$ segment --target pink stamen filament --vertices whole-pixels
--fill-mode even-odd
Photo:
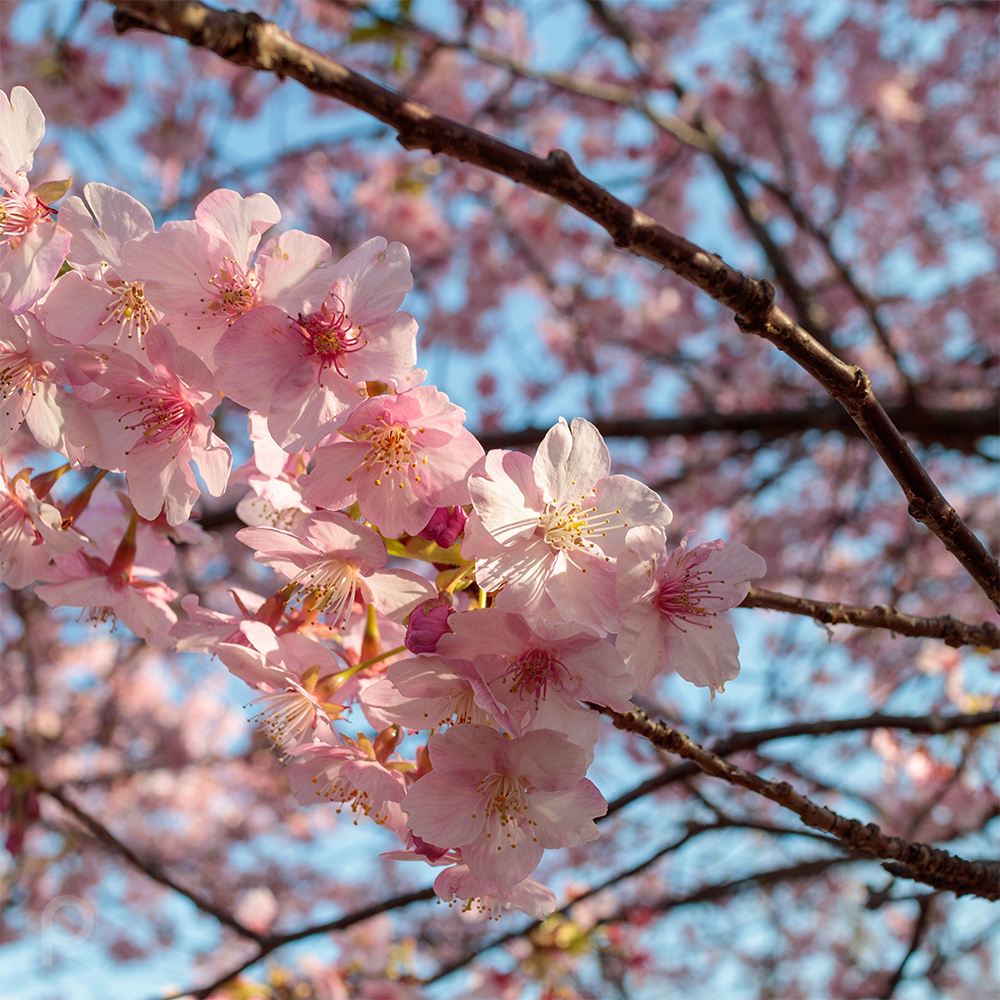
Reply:
[[[342,369],[342,356],[360,350],[369,343],[361,340],[361,330],[353,327],[346,312],[346,306],[342,298],[331,289],[330,295],[334,302],[334,309],[325,298],[320,310],[307,316],[299,313],[297,321],[290,321],[299,331],[308,347],[309,352],[321,359],[319,374],[321,380],[324,369],[332,367],[345,379],[350,377]]]
[[[0,235],[9,241],[19,240],[32,231],[38,223],[55,214],[56,210],[45,204],[33,194],[29,192],[25,194],[10,193],[0,200]]]
[[[714,617],[717,612],[701,606],[703,600],[722,600],[721,596],[713,594],[711,590],[714,580],[703,580],[702,576],[710,576],[710,572],[697,570],[674,577],[667,577],[661,584],[654,601],[658,610],[673,625],[682,631],[687,631],[679,622],[711,628],[711,623],[703,619]]]
[[[173,442],[177,437],[184,441],[190,436],[194,423],[194,407],[179,394],[161,390],[162,395],[155,395],[151,392],[140,398],[135,406],[123,413],[119,418],[120,423],[133,414],[141,415],[135,424],[125,424],[126,430],[141,430],[146,443]],[[132,397],[124,397],[126,403],[133,403]]]
[[[511,661],[507,670],[501,677],[502,681],[512,680],[509,692],[520,694],[522,700],[526,694],[534,699],[536,711],[541,701],[545,699],[550,681],[556,690],[561,691],[563,687],[563,676],[568,677],[568,672],[564,664],[544,650],[529,650],[516,659]]]
[[[252,267],[248,272],[236,259],[224,256],[223,260],[229,264],[228,269],[223,269],[209,279],[209,284],[218,291],[220,296],[207,304],[206,311],[226,316],[231,321],[253,308],[257,303],[257,292],[258,280]]]

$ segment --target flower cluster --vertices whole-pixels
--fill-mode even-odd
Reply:
[[[31,94],[19,87],[0,101],[0,332],[3,446],[10,460],[40,444],[66,458],[52,473],[2,472],[0,576],[11,587],[29,586],[50,605],[85,608],[93,620],[120,622],[154,647],[209,651],[256,691],[257,722],[287,756],[291,786],[300,803],[329,802],[392,830],[402,842],[399,855],[446,868],[434,885],[442,898],[464,900],[491,914],[511,905],[540,916],[554,909],[554,895],[531,878],[545,851],[595,840],[606,803],[587,775],[600,733],[593,703],[626,712],[633,693],[669,669],[715,693],[738,673],[736,634],[720,613],[740,603],[764,561],[739,543],[667,546],[671,512],[656,492],[628,476],[612,475],[609,451],[595,426],[580,418],[552,426],[532,458],[513,451],[484,452],[456,406],[415,368],[416,321],[399,308],[412,284],[407,247],[375,237],[338,261],[323,239],[293,229],[260,243],[281,216],[271,197],[217,190],[201,200],[193,219],[155,226],[148,211],[123,192],[93,183],[55,209],[66,184],[30,186],[27,176],[45,122]],[[237,509],[246,524],[236,538],[280,579],[272,595],[237,594],[234,614],[210,610],[163,582],[174,556],[171,538],[197,542],[201,531],[189,519],[203,490],[220,497],[231,483],[233,458],[212,417],[224,396],[247,410],[254,457],[237,474],[251,489]],[[51,496],[61,473],[95,469],[85,488],[61,503]],[[352,739],[337,727],[355,705],[374,731]],[[400,747],[420,731],[430,735],[406,757]]]

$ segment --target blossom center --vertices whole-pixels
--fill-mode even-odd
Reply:
[[[376,474],[388,476],[391,480],[394,474],[399,474],[400,478],[405,478],[406,469],[416,469],[418,464],[414,457],[412,429],[400,423],[390,423],[383,417],[378,425],[361,424],[356,438],[368,442],[369,448],[364,460],[366,472],[371,472],[378,466],[382,467],[381,472]],[[375,478],[375,485],[382,485],[381,479]],[[420,481],[420,475],[415,475],[416,481]],[[403,483],[399,482],[399,487],[403,488]]]
[[[527,817],[528,807],[527,796],[518,778],[511,775],[492,773],[480,780],[477,790],[485,799],[485,814],[487,821],[495,819],[499,821],[500,827],[504,828],[511,824],[516,824],[518,820],[525,820],[533,824]],[[508,837],[512,836],[512,831],[507,831]]]
[[[12,192],[0,199],[0,234],[5,240],[18,241],[33,230],[39,222],[55,214],[55,210],[45,204],[32,193],[20,194]]]
[[[251,309],[257,304],[257,293],[258,279],[253,268],[248,270],[233,258],[224,257],[225,267],[209,279],[209,283],[217,293],[217,297],[207,304],[206,311],[227,317],[230,322]]]
[[[349,805],[352,813],[356,814],[360,811],[366,816],[370,816],[376,824],[383,824],[389,815],[386,801],[380,803],[374,815],[370,814],[375,803],[369,792],[360,789],[339,773],[344,764],[326,769],[321,775],[312,778],[312,782],[316,787],[317,796],[333,802],[338,802]],[[338,806],[337,813],[342,811]]]
[[[138,341],[155,322],[155,311],[144,296],[144,281],[129,282],[113,283],[109,285],[113,298],[104,311],[110,314],[98,325],[103,326],[112,320],[119,328],[119,333],[114,342],[116,346],[123,331],[130,340],[135,336]]]
[[[186,441],[192,431],[195,421],[194,406],[179,392],[162,386],[156,387],[151,386],[144,394],[136,398],[129,396],[116,396],[128,404],[135,404],[118,418],[120,423],[133,414],[137,416],[136,423],[123,425],[129,430],[141,430],[144,442],[148,444],[172,443],[176,440]]]
[[[352,609],[358,585],[358,575],[355,567],[346,561],[334,558],[325,558],[310,564],[291,581],[296,585],[299,601],[306,610],[327,618],[331,627],[345,628]]]
[[[320,310],[307,316],[299,313],[297,321],[292,321],[298,328],[311,353],[321,359],[320,375],[325,368],[334,367],[342,377],[348,378],[342,367],[343,357],[366,346],[368,341],[361,342],[361,330],[353,326],[347,313],[344,301],[332,288],[329,297],[323,301]]]
[[[522,701],[526,695],[534,698],[535,708],[538,709],[540,701],[545,699],[550,682],[557,691],[561,691],[563,687],[563,678],[569,675],[563,663],[544,650],[532,649],[511,660],[507,671],[502,675],[501,680],[510,682],[510,692],[520,694]]]
[[[627,523],[616,523],[615,519],[621,515],[621,510],[601,512],[597,506],[584,506],[588,498],[584,495],[578,500],[559,502],[551,500],[539,516],[539,530],[545,542],[555,549],[573,549],[593,554],[599,545],[589,539],[593,536],[605,537],[609,528],[627,527]]]
[[[266,705],[254,719],[274,743],[282,747],[293,745],[300,741],[300,736],[308,730],[317,728],[317,707],[304,692],[294,689],[289,689],[266,694],[250,703]]]
[[[666,577],[661,583],[654,599],[654,603],[659,612],[681,631],[686,631],[684,624],[693,624],[705,627],[711,627],[710,622],[704,620],[715,616],[717,612],[702,606],[701,601],[722,599],[711,593],[712,581],[702,578],[711,574],[705,571],[693,570],[674,577]]]

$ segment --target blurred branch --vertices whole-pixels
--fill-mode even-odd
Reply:
[[[796,792],[787,782],[771,782],[728,762],[718,755],[704,749],[681,732],[661,722],[656,722],[637,709],[623,714],[601,707],[601,712],[611,718],[616,727],[642,736],[656,746],[690,760],[705,773],[754,792],[797,814],[806,825],[837,837],[847,848],[879,858],[901,863],[890,869],[893,873],[952,891],[957,895],[971,894],[990,900],[1000,899],[1000,861],[968,861],[926,844],[914,843],[886,835],[874,824],[863,825],[860,821],[846,818]]]
[[[936,735],[1000,724],[1000,709],[986,712],[945,716],[938,715],[900,716],[877,713],[862,717],[791,723],[783,726],[736,733],[715,743],[710,751],[717,756],[724,757],[743,751],[755,749],[762,744],[775,740],[807,736],[811,737],[858,731],[869,731],[883,728],[904,730],[915,733]],[[643,781],[609,802],[608,815],[661,788],[699,773],[700,768],[691,762],[673,766]]]
[[[619,199],[581,173],[567,152],[554,149],[545,160],[441,115],[353,71],[296,40],[257,14],[215,10],[196,0],[115,0],[114,28],[120,32],[141,28],[179,37],[194,45],[207,47],[232,63],[295,79],[311,90],[340,100],[393,127],[403,148],[442,153],[507,177],[569,205],[603,227],[619,247],[663,265],[731,310],[743,332],[764,338],[793,359],[845,407],[898,482],[907,499],[909,513],[936,534],[1000,610],[1000,565],[940,492],[875,397],[867,372],[838,358],[774,304],[774,288],[766,281],[753,279]]]
[[[919,948],[929,925],[936,897],[934,893],[923,896],[918,899],[918,914],[914,923],[909,946],[898,967],[889,975],[884,990],[877,995],[882,1000],[889,1000],[894,994],[897,987],[902,980],[906,965]]]
[[[837,432],[861,438],[862,433],[840,404],[831,403],[786,410],[727,412],[706,412],[661,418],[598,419],[594,422],[605,438],[630,437],[653,439],[674,435],[695,436],[707,433],[754,433],[763,441],[797,436],[810,431]],[[975,409],[931,408],[903,404],[886,407],[886,413],[900,431],[925,445],[940,444],[972,454],[979,439],[998,433],[997,420],[1000,397],[991,405]],[[477,436],[485,449],[516,447],[539,443],[549,428],[530,428]]]
[[[276,950],[290,943],[312,936],[344,930],[380,914],[436,898],[432,888],[427,888],[398,895],[352,912],[334,920],[301,928],[296,931],[274,935],[267,935],[260,938],[258,952],[237,966],[230,969],[206,985],[161,997],[154,1000],[179,1000],[190,997],[206,1000],[217,990],[231,981],[240,973]]]
[[[778,869],[761,872],[743,878],[704,887],[686,895],[665,897],[653,902],[623,904],[614,915],[601,919],[597,926],[628,922],[633,912],[641,910],[646,918],[651,911],[663,913],[673,909],[705,902],[715,902],[747,889],[766,888],[788,881],[815,877],[839,865],[868,860],[860,855],[815,859]],[[445,965],[431,977],[423,981],[424,986],[435,983],[459,970],[487,952],[516,939],[527,936],[540,927],[544,921],[535,921],[522,929],[509,932]],[[690,838],[686,834],[681,840],[661,849],[636,867],[618,875],[595,887],[561,907],[554,915],[566,915],[574,904],[642,870]]]
[[[846,605],[836,602],[824,602],[771,591],[752,586],[740,607],[769,609],[810,617],[825,624],[846,624],[859,627],[886,629],[903,635],[939,639],[951,647],[971,646],[1000,650],[1000,629],[990,621],[976,626],[960,621],[949,615],[936,618],[926,618],[905,614],[883,604],[871,608]]]
[[[259,944],[263,941],[263,937],[240,922],[235,916],[220,908],[198,893],[181,885],[165,872],[159,864],[149,859],[144,859],[120,840],[101,823],[78,806],[61,791],[44,785],[36,781],[37,790],[49,796],[86,828],[104,846],[120,856],[135,868],[152,880],[188,899],[200,910],[234,931],[238,934]]]

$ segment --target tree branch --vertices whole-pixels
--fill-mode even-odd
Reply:
[[[152,880],[188,899],[200,910],[209,915],[241,936],[260,944],[265,938],[245,926],[231,914],[217,906],[198,893],[181,885],[165,872],[159,864],[151,860],[142,858],[97,820],[78,806],[60,790],[48,787],[36,781],[37,790],[49,796],[86,828],[95,838]]]
[[[782,726],[736,733],[715,743],[711,752],[722,758],[740,752],[755,749],[764,743],[780,739],[889,728],[901,729],[920,734],[936,735],[1000,724],[1000,709],[986,712],[948,716],[935,715],[913,716],[896,716],[879,713],[862,717],[793,723]],[[609,802],[607,816],[612,814],[653,791],[700,773],[700,769],[693,763],[684,763],[670,767],[638,784]],[[601,706],[591,705],[597,710],[601,711]]]
[[[951,647],[972,646],[1000,650],[1000,629],[990,621],[976,626],[960,621],[949,615],[938,618],[926,618],[905,614],[883,604],[871,608],[846,605],[836,602],[824,602],[771,591],[751,586],[750,591],[739,607],[771,609],[809,617],[825,624],[846,624],[859,627],[886,629],[903,635],[939,639]]]
[[[598,926],[630,921],[631,912],[640,908],[646,916],[650,911],[663,912],[698,903],[719,901],[748,888],[768,888],[786,881],[815,877],[838,865],[869,860],[859,855],[824,858],[806,861],[782,868],[758,873],[731,881],[703,887],[684,896],[666,896],[652,903],[624,904],[615,914],[599,921]],[[508,942],[528,935],[540,926],[543,921],[536,921],[519,930],[508,932],[470,953],[445,965],[433,976],[423,982],[424,986],[435,983],[459,970],[487,952]],[[660,850],[622,876],[637,873],[677,846],[678,842]],[[574,903],[622,879],[616,877],[568,903],[555,912],[559,915],[566,914]],[[689,839],[686,835],[681,842]]]
[[[753,791],[796,813],[806,825],[837,837],[849,849],[887,860],[901,863],[893,873],[921,881],[933,880],[935,887],[947,889],[958,895],[972,894],[990,900],[1000,899],[1000,861],[968,861],[926,844],[914,843],[886,835],[874,824],[863,825],[860,821],[843,817],[797,793],[787,782],[771,782],[728,762],[718,755],[704,749],[684,734],[661,722],[655,722],[637,708],[625,714],[601,707],[600,711],[611,719],[616,727],[642,736],[658,747],[690,760],[705,773]]]
[[[672,435],[693,436],[709,433],[755,433],[763,442],[801,435],[809,431],[836,432],[862,438],[861,431],[839,404],[831,403],[786,410],[729,412],[712,411],[660,418],[645,417],[595,420],[595,424],[605,438],[664,438]],[[992,405],[976,409],[927,408],[905,404],[888,406],[885,410],[900,431],[924,445],[940,444],[974,454],[977,440],[997,433],[997,414],[1000,404],[999,396]],[[528,427],[520,430],[477,435],[485,449],[520,447],[539,443],[549,428]]]
[[[544,159],[433,112],[422,105],[368,79],[290,37],[257,14],[215,10],[196,0],[112,0],[116,9],[114,24],[119,33],[138,27],[180,37],[197,46],[205,46],[232,63],[293,78],[315,92],[336,98],[369,114],[393,128],[402,147],[445,154],[505,176],[567,204],[605,228],[618,246],[666,267],[734,312],[739,329],[767,340],[798,363],[844,406],[903,489],[910,514],[936,534],[1000,610],[1000,565],[939,491],[873,394],[870,379],[863,370],[836,357],[774,304],[774,288],[766,281],[751,278],[617,198],[581,173],[565,151],[554,150]]]

